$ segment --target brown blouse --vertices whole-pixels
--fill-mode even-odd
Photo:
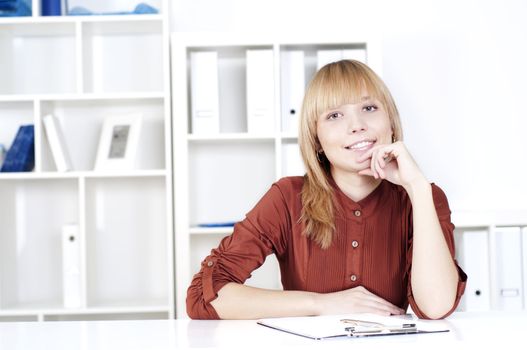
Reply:
[[[267,255],[275,253],[280,265],[281,279],[284,290],[295,290],[326,293],[362,286],[373,293],[404,309],[410,305],[418,317],[427,318],[414,302],[410,282],[410,271],[412,260],[412,207],[409,197],[404,189],[385,180],[365,198],[357,202],[350,199],[331,181],[338,204],[342,209],[336,216],[336,233],[330,247],[324,250],[302,233],[303,226],[299,221],[301,213],[301,190],[304,181],[303,177],[286,177],[276,182],[244,219],[235,225],[232,235],[225,237],[220,244],[202,263],[201,269],[194,277],[187,293],[187,313],[193,319],[219,319],[218,315],[210,303],[225,284],[232,282],[243,284],[254,270],[263,264]],[[446,196],[440,188],[432,184],[433,199],[444,236],[454,258],[453,225],[450,220],[450,211]],[[458,265],[459,278],[456,301],[453,307],[444,317],[448,316],[457,306],[464,291],[467,277]]]

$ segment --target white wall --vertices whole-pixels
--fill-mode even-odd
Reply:
[[[384,0],[373,1],[341,0],[273,0],[259,1],[237,0],[173,0],[172,5],[172,31],[242,31],[246,32],[287,31],[315,31],[331,33],[343,31],[377,33],[383,42],[383,77],[395,97],[402,117],[407,145],[430,180],[434,181],[446,191],[453,210],[527,210],[527,121],[524,103],[527,90],[527,1],[501,0],[464,1],[446,0],[425,1],[411,0],[400,1]]]

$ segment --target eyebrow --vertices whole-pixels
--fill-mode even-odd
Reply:
[[[363,96],[362,98],[361,96],[361,101],[366,101],[371,99],[371,97],[369,96]]]

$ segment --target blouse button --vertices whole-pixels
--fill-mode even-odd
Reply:
[[[361,215],[361,211],[359,210],[355,210],[354,214],[355,216],[360,217]]]
[[[358,242],[354,240],[352,243],[352,247],[355,248],[359,246],[359,243]]]
[[[207,264],[208,267],[212,267],[214,263],[212,261],[208,261]]]
[[[354,281],[353,282],[357,280],[357,276],[355,275],[351,275],[350,279],[352,280],[350,281]]]

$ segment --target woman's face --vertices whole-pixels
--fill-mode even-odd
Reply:
[[[370,167],[370,159],[361,163],[356,161],[359,156],[376,145],[391,143],[392,131],[389,118],[381,103],[363,93],[360,103],[342,105],[324,112],[317,119],[317,136],[323,151],[331,165],[331,171],[335,176],[335,172],[354,173]]]

